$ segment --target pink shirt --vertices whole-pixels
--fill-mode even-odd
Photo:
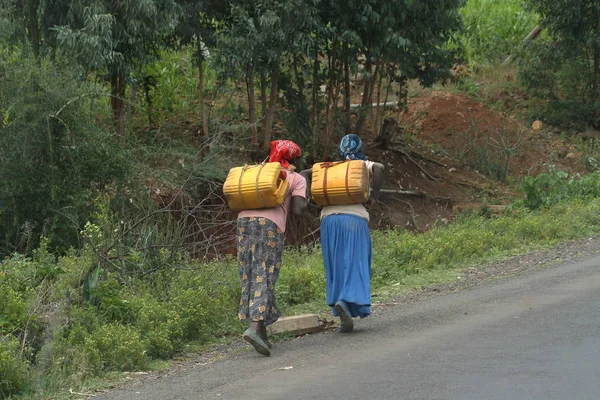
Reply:
[[[248,210],[242,211],[238,214],[238,218],[253,217],[259,217],[266,218],[275,223],[282,232],[285,232],[287,217],[288,214],[292,196],[299,196],[306,199],[306,181],[304,177],[299,174],[292,171],[287,171],[287,179],[289,182],[288,194],[283,204],[273,208]]]

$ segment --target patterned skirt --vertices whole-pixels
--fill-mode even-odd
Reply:
[[[263,321],[267,325],[274,323],[280,317],[280,313],[276,306],[274,289],[280,271],[284,246],[284,235],[275,223],[266,218],[250,217],[248,218],[238,218],[237,223],[237,234],[238,258],[241,286],[241,294],[239,318],[244,321]]]

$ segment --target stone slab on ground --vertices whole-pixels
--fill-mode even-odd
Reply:
[[[280,318],[277,322],[267,327],[268,331],[268,334],[274,334],[289,333],[302,334],[315,333],[321,330],[321,328],[318,315],[314,314],[305,314],[301,315]]]

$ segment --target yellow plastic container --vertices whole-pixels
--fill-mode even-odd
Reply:
[[[272,163],[265,163],[257,165],[232,168],[229,172],[223,187],[223,192],[231,209],[236,210],[241,210],[271,208],[283,204],[289,187],[289,183],[286,179],[282,179],[281,174],[282,169],[280,163],[274,162]]]
[[[334,163],[318,163],[313,166],[312,173],[311,194],[314,201],[320,206],[333,205],[361,204],[367,202],[369,195],[369,183],[370,177],[368,169],[365,162],[361,160],[350,160]]]

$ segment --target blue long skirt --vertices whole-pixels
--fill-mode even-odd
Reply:
[[[334,214],[326,217],[321,221],[321,234],[322,254],[326,272],[327,304],[332,307],[334,316],[338,316],[334,306],[336,302],[342,300],[346,302],[353,318],[359,315],[362,319],[371,313],[371,298],[370,287],[371,265],[371,238],[367,220],[351,214]]]

